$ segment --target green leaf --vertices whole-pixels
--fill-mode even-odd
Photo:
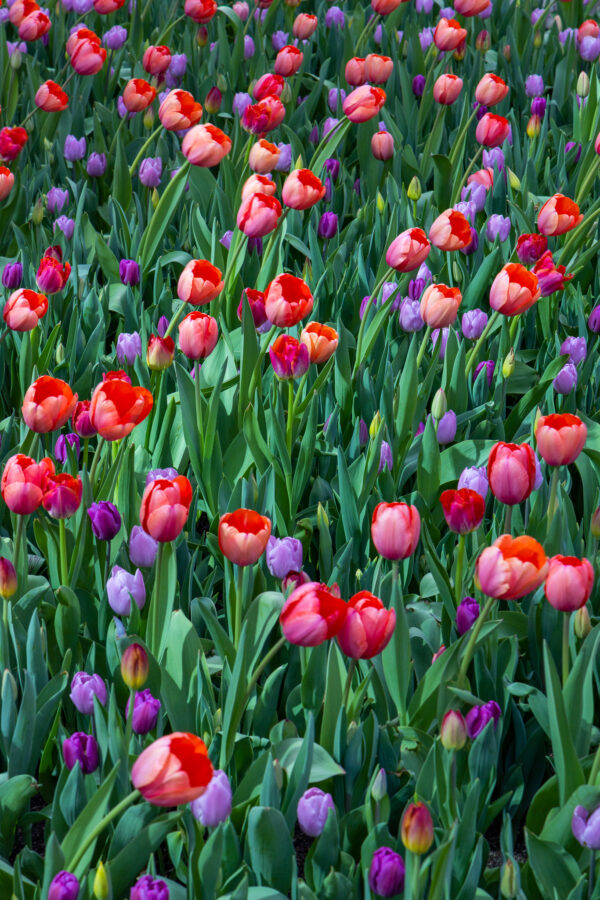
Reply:
[[[173,217],[179,206],[184,193],[189,171],[190,165],[187,161],[182,166],[179,171],[166,187],[148,225],[144,231],[138,253],[143,273],[147,272],[154,261],[158,248]]]
[[[115,780],[120,767],[120,762],[111,771],[86,805],[66,834],[61,844],[61,849],[65,859],[65,868],[71,872],[71,863],[78,852],[82,838],[100,822],[108,809]],[[87,868],[93,855],[95,842],[93,842],[80,860],[75,874],[81,875]]]
[[[282,813],[278,810],[267,807],[253,807],[248,816],[248,833],[247,842],[252,870],[260,883],[273,888],[288,896],[291,887],[293,870],[294,850],[286,821]],[[258,896],[264,898],[268,895],[261,892]]]
[[[573,888],[578,880],[580,875],[579,867],[571,855],[560,845],[552,842],[544,841],[536,837],[529,829],[524,828],[528,857],[528,864],[532,869],[545,897],[566,897]]]
[[[571,795],[584,780],[583,773],[575,750],[563,699],[561,687],[555,665],[546,642],[544,642],[544,669],[549,712],[550,732],[555,767],[559,784],[560,801],[563,805],[567,797]]]
[[[119,135],[116,148],[112,188],[112,196],[126,212],[131,201],[132,193],[132,186],[127,159],[125,154],[123,136]],[[98,253],[100,264],[104,269],[102,256]],[[98,251],[98,245],[95,249]],[[99,236],[98,240],[102,240]]]

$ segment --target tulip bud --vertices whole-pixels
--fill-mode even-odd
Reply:
[[[196,40],[199,47],[205,47],[208,42],[208,29],[204,26],[199,26],[196,36]]]
[[[13,53],[10,58],[10,65],[12,69],[16,71],[21,67],[22,61],[22,54],[20,50],[16,49]]]
[[[291,88],[288,81],[285,81],[280,97],[282,103],[286,104],[290,102],[292,98]]]
[[[500,889],[501,893],[504,898],[516,898],[518,891],[517,880],[515,868],[513,861],[511,859],[507,859],[503,867],[500,882]]]
[[[123,653],[121,660],[121,675],[124,682],[130,690],[139,691],[143,686],[147,679],[149,671],[149,664],[147,652],[139,643],[133,643],[127,647]]]
[[[372,797],[375,802],[381,802],[387,794],[387,778],[385,770],[386,769],[380,768],[378,773],[372,786],[371,793]]]
[[[575,612],[574,621],[574,630],[576,637],[582,640],[589,634],[592,629],[590,617],[587,606],[583,606]]]
[[[65,359],[66,354],[65,353],[65,348],[61,341],[59,342],[56,349],[55,356],[57,364],[59,365],[63,363]]]
[[[0,597],[7,599],[15,594],[17,587],[17,578],[15,569],[13,563],[6,558],[0,556]]]
[[[537,407],[533,426],[533,433],[535,434],[536,430],[538,426],[538,423],[542,415],[541,410],[539,407]]]
[[[455,259],[452,263],[452,268],[454,280],[457,284],[463,281],[463,275],[462,270],[459,264]]]
[[[41,198],[39,198],[36,203],[33,209],[32,214],[32,221],[34,225],[39,225],[42,223],[44,215],[44,209],[43,202]]]
[[[220,731],[222,727],[222,709],[218,707],[213,716],[213,730],[216,732]],[[210,738],[209,741],[210,744]]]
[[[503,54],[506,60],[509,62],[511,61],[511,48],[509,44],[506,44],[503,49]]]
[[[110,884],[108,874],[101,860],[98,864],[94,878],[93,889],[94,896],[99,900],[109,900],[111,893]]]
[[[490,48],[490,35],[487,30],[483,29],[478,34],[476,38],[476,49],[482,52],[487,52]]]
[[[375,438],[378,432],[382,422],[381,412],[377,411],[374,416],[370,425],[369,429],[369,433],[371,438]]]
[[[160,199],[160,196],[156,188],[154,188],[151,195],[151,200],[153,208],[156,209]]]
[[[283,769],[279,760],[275,758],[272,763],[275,777],[275,782],[279,790],[281,791],[283,787],[284,780],[283,773]]]
[[[433,823],[430,812],[425,804],[421,802],[409,804],[404,814],[401,825],[401,839],[406,849],[413,853],[420,855],[426,853],[432,845],[434,838]]]
[[[154,111],[151,106],[144,111],[143,122],[144,127],[148,130],[152,129],[155,120],[155,116]]]
[[[536,31],[534,34],[534,47],[539,48],[542,44],[542,35],[540,31]]]
[[[583,98],[588,96],[590,88],[590,83],[588,75],[585,71],[581,71],[578,77],[576,88],[576,92],[579,97]]]
[[[446,413],[448,408],[447,399],[444,391],[441,387],[434,396],[432,403],[431,412],[435,420],[439,422]]]
[[[594,538],[599,539],[600,537],[600,507],[598,507],[593,514],[591,520],[591,533]]]
[[[317,509],[317,524],[320,529],[320,527],[329,528],[329,520],[324,506],[319,502]]]
[[[216,114],[220,109],[222,101],[222,94],[218,87],[213,86],[209,91],[205,99],[204,105],[207,112],[211,114]]]
[[[515,355],[514,350],[515,349],[511,348],[504,361],[502,367],[502,374],[504,379],[508,379],[513,373],[515,369]]]
[[[440,730],[440,740],[445,749],[455,751],[462,749],[465,746],[467,738],[467,731],[465,719],[460,711],[454,710],[449,710],[443,718]]]
[[[385,209],[385,201],[379,191],[378,190],[377,199],[377,208],[379,212],[379,213],[383,213]]]
[[[516,175],[510,168],[506,167],[508,174],[510,187],[514,190],[521,190],[521,183],[519,179]]]
[[[422,189],[420,181],[417,176],[413,176],[409,185],[407,192],[408,199],[414,201],[418,201],[422,193]]]
[[[466,40],[463,40],[454,51],[453,55],[455,60],[460,62],[464,59],[466,52]]]
[[[532,115],[529,120],[526,129],[527,137],[532,138],[536,137],[539,135],[541,128],[541,118],[537,115]]]

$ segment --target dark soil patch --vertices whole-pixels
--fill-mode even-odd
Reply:
[[[296,822],[293,840],[293,844],[295,852],[299,878],[304,878],[304,864],[309,851],[313,843],[313,839],[302,832],[297,822]]]
[[[499,818],[494,821],[485,836],[490,848],[487,864],[487,869],[500,867],[504,860],[500,842],[501,822]],[[524,864],[527,860],[527,853],[522,826],[514,837],[514,860],[520,864]]]

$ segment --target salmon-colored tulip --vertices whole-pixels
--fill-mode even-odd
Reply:
[[[316,15],[305,13],[300,13],[295,19],[293,25],[293,34],[296,39],[301,40],[306,40],[314,34],[318,25],[318,19]]]
[[[490,307],[504,315],[511,316],[522,314],[532,307],[539,298],[541,293],[537,276],[518,263],[508,263],[501,270],[495,278],[490,289]]]
[[[433,89],[433,94],[434,100],[442,105],[451,105],[459,98],[463,85],[463,80],[458,76],[451,74],[442,74],[436,79]]]
[[[10,193],[14,185],[14,174],[6,167],[0,165],[0,201],[4,200]]]
[[[21,40],[28,42],[33,42],[38,40],[46,34],[47,34],[51,27],[51,20],[43,10],[39,9],[24,17],[21,22],[18,29],[18,33]]]
[[[239,566],[254,565],[264,552],[271,533],[271,522],[269,518],[249,509],[241,508],[224,515],[220,518],[218,529],[218,540],[221,551],[228,560]]]
[[[592,590],[594,579],[594,569],[588,560],[570,556],[557,555],[550,559],[545,584],[545,595],[551,605],[558,610],[569,613],[577,610],[584,606],[589,598]]]
[[[35,328],[48,309],[48,298],[43,294],[27,289],[18,289],[9,296],[3,310],[3,318],[8,327],[13,331],[22,332],[30,331]]]
[[[462,300],[462,295],[459,288],[448,286],[440,283],[430,285],[423,293],[420,303],[420,315],[426,325],[433,329],[443,328],[452,324],[456,319],[459,307]]]
[[[484,549],[477,559],[476,568],[476,581],[483,592],[489,596],[497,599],[514,600],[519,599],[534,591],[544,582],[548,569],[548,562],[543,547],[535,540],[528,536],[513,537],[506,534],[500,536],[491,546]]]
[[[72,67],[78,74],[86,76],[95,74],[101,70],[106,58],[106,52],[105,48],[101,47],[99,42],[94,41],[86,37],[75,41],[73,45],[73,49],[70,55],[70,62]]]
[[[461,488],[457,490],[445,490],[440,497],[440,501],[447,524],[452,531],[459,534],[469,533],[478,528],[482,521],[485,513],[485,502],[483,497],[473,489]]]
[[[467,184],[473,183],[482,185],[487,190],[492,189],[494,182],[494,172],[493,168],[488,167],[476,171],[469,176],[467,180]]]
[[[142,752],[132,767],[131,778],[133,785],[147,801],[154,805],[163,807],[189,803],[204,793],[213,776],[213,769],[206,746],[200,738],[188,733],[177,732],[163,736],[155,741]]]
[[[177,292],[179,299],[194,305],[200,305],[208,303],[220,294],[223,289],[224,284],[221,271],[209,261],[201,259],[188,262],[181,273],[178,281]]]
[[[190,359],[196,360],[208,357],[214,349],[218,340],[218,325],[216,320],[211,316],[205,314],[198,310],[194,310],[185,317],[179,325],[179,342],[182,352]]]
[[[118,377],[104,381],[96,387],[92,395],[90,407],[90,421],[100,436],[109,441],[119,440],[130,434],[134,427],[143,421],[149,414],[153,405],[153,398],[151,392],[142,387],[134,387],[126,380]]]
[[[290,274],[283,274],[276,277],[268,286],[265,292],[265,309],[267,317],[272,324],[284,328],[292,327],[309,315],[313,307],[313,298],[310,289],[304,280]]]
[[[264,139],[261,139],[253,145],[250,151],[248,163],[252,171],[264,175],[270,173],[276,166],[280,156],[280,150],[278,146]]]
[[[534,488],[536,473],[536,463],[534,451],[526,442],[520,445],[514,443],[498,442],[491,450],[488,459],[487,470],[489,485],[492,492],[501,502],[507,505],[516,505],[528,498]]]
[[[394,141],[392,135],[386,131],[378,131],[371,137],[371,150],[374,157],[381,161],[385,161],[391,159],[394,153]]]
[[[61,111],[67,108],[69,99],[67,95],[61,87],[53,81],[47,79],[38,89],[35,95],[34,101],[37,107],[47,112],[54,112]]]
[[[126,0],[94,0],[94,8],[96,12],[102,15],[107,15],[118,10],[124,6]]]
[[[331,327],[314,322],[310,322],[302,331],[300,340],[307,348],[309,352],[310,362],[318,364],[325,362],[334,354],[339,342],[339,336],[336,330]]]
[[[129,112],[136,112],[144,110],[152,103],[156,96],[156,88],[144,79],[140,78],[136,78],[130,80],[124,88],[122,96],[124,105]]]
[[[81,504],[82,494],[82,482],[79,477],[75,477],[67,473],[48,475],[42,500],[43,508],[54,518],[61,519],[73,516]]]
[[[476,130],[476,138],[477,142],[488,148],[492,148],[500,146],[508,137],[510,133],[510,124],[506,118],[492,113],[485,113],[478,123]]]
[[[282,190],[282,200],[285,205],[295,210],[304,210],[313,206],[325,196],[325,188],[320,179],[309,169],[299,169],[290,173],[284,183]]]
[[[142,60],[142,64],[145,71],[154,76],[158,76],[166,72],[170,65],[172,57],[169,48],[163,45],[158,46],[150,46],[145,50]]]
[[[567,413],[563,414],[552,414],[540,417],[535,427],[535,433],[538,451],[546,463],[553,466],[569,465],[574,462],[583,449],[587,436],[587,426],[575,415]]]
[[[23,417],[27,426],[33,431],[39,433],[47,433],[61,428],[70,417],[77,401],[77,394],[74,394],[67,383],[59,379],[44,375],[35,380],[25,393],[22,409]]]
[[[398,235],[390,245],[386,253],[386,261],[387,265],[399,272],[406,272],[418,269],[427,257],[430,251],[430,244],[424,231],[420,228],[411,228]]]
[[[367,80],[365,65],[365,58],[353,57],[346,63],[345,70],[345,78],[348,84],[354,87],[364,85]]]
[[[284,605],[280,615],[280,624],[284,635],[289,642],[299,646],[317,646],[338,635],[345,621],[347,613],[347,604],[339,597],[333,594],[325,585],[315,582],[308,582],[296,588],[290,595]]]
[[[140,507],[140,523],[145,532],[151,535],[155,540],[163,543],[173,541],[181,532],[187,520],[192,499],[193,493],[191,485],[187,477],[179,475],[172,479],[158,479],[149,483],[145,488]]]
[[[382,652],[390,641],[396,624],[396,614],[394,610],[387,610],[379,598],[368,591],[364,590],[351,597],[347,605],[347,611],[344,623],[337,637],[338,641],[343,653],[351,658],[358,659],[369,659]]]
[[[238,228],[250,238],[262,237],[270,233],[277,227],[282,211],[281,205],[276,197],[264,193],[254,192],[241,201],[236,220]]]
[[[565,233],[579,225],[584,217],[579,210],[579,206],[573,201],[564,195],[557,193],[550,198],[542,207],[539,212],[537,226],[541,234],[548,236],[557,236]]]
[[[101,41],[98,35],[90,29],[82,25],[74,26],[65,43],[66,53],[71,56],[78,42],[84,40],[88,40],[99,47],[101,45]]]
[[[231,150],[232,144],[231,140],[222,130],[211,124],[204,125],[200,124],[193,127],[188,131],[182,142],[182,152],[192,165],[204,167],[211,167],[217,165]]]
[[[391,560],[398,560],[407,558],[413,554],[417,546],[420,535],[420,516],[416,507],[402,502],[380,502],[375,508],[372,519],[371,530],[371,537],[377,551],[381,556]]]
[[[492,73],[487,73],[482,78],[477,85],[475,93],[476,100],[481,104],[487,107],[493,106],[501,101],[508,93],[508,85],[498,76]]]
[[[39,464],[33,459],[23,454],[16,454],[9,458],[5,465],[0,485],[2,498],[11,511],[20,515],[28,515],[35,511],[41,504],[49,476],[54,475],[54,465],[51,459],[45,456]]]
[[[284,77],[288,77],[296,73],[302,64],[303,58],[303,52],[293,45],[285,45],[277,54],[274,65],[274,70],[276,74]]]
[[[403,3],[408,1],[406,0],[371,0],[371,7],[376,14],[383,15],[389,15]]]
[[[9,7],[9,19],[12,25],[18,27],[23,19],[28,15],[40,9],[39,4],[33,0],[17,0]]]
[[[242,188],[241,199],[245,200],[253,194],[261,194],[269,196],[273,196],[277,190],[277,186],[274,180],[266,175],[262,175],[258,173],[253,173],[245,182]]]
[[[354,123],[361,123],[369,120],[377,115],[384,104],[386,99],[386,95],[383,89],[374,87],[367,85],[362,85],[350,93],[343,102],[343,110],[348,119]]]
[[[484,12],[489,8],[491,4],[490,0],[456,0],[454,7],[456,13],[465,17],[470,17],[477,16]]]
[[[453,209],[443,211],[434,221],[429,229],[429,239],[434,246],[446,252],[459,250],[468,246],[472,239],[470,223],[462,213]]]
[[[377,54],[369,54],[365,57],[364,64],[364,72],[366,76],[366,80],[374,84],[384,84],[389,78],[393,71],[393,62],[390,57]]]
[[[193,96],[187,91],[176,89],[170,91],[160,105],[158,114],[162,125],[165,129],[176,132],[186,130],[197,124],[200,120],[203,112],[202,105],[194,100]]]
[[[439,21],[435,29],[433,38],[435,45],[439,50],[448,51],[453,51],[467,38],[467,30],[461,27],[459,22],[453,18],[449,19],[442,17]]]

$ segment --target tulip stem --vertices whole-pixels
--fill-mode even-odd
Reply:
[[[474,166],[483,150],[483,145],[480,146],[470,163],[466,170],[460,183],[455,193],[453,198],[453,202],[457,202],[462,190],[466,183],[469,175]]]
[[[165,543],[159,542],[158,550],[156,558],[155,579],[149,619],[150,631],[147,642],[152,654],[158,659],[160,643],[160,622],[159,607],[160,585],[162,578],[162,571]]]
[[[244,572],[244,567],[237,565],[237,580],[235,593],[234,608],[233,637],[234,647],[238,650],[242,628],[242,614],[243,594]]]
[[[129,169],[129,174],[131,178],[134,174],[138,164],[143,157],[146,151],[152,142],[163,129],[162,122],[152,133],[140,149]]]
[[[266,654],[254,672],[248,684],[241,707],[244,710],[251,696],[253,690],[262,674],[268,665],[286,643],[286,638],[282,636]]]
[[[375,30],[380,18],[379,13],[368,20],[367,24],[364,26],[363,30],[359,36],[355,45],[355,54],[358,54],[358,51],[364,39],[368,36],[370,32]]]
[[[89,475],[92,492],[93,494],[94,488],[94,480],[96,471],[100,458],[101,453],[104,443],[104,438],[100,437],[92,460],[92,463]]]
[[[467,377],[470,373],[476,361],[478,353],[481,347],[498,318],[500,314],[496,309],[489,319],[481,335],[470,353],[466,363],[465,376]]]
[[[548,524],[548,528],[549,530],[556,505],[559,473],[559,467],[555,467],[553,473],[551,482],[550,495],[547,512]]]
[[[116,818],[136,800],[140,795],[139,790],[134,790],[119,803],[110,810],[87,835],[83,840],[73,858],[69,863],[69,871],[75,871],[87,851],[108,824]]]
[[[7,597],[3,597],[2,625],[2,669],[10,669],[10,647],[9,632],[8,611],[9,601]]]
[[[596,853],[595,849],[590,849],[590,862],[589,873],[588,896],[588,900],[591,900],[594,891],[595,883],[595,873]]]
[[[26,593],[27,585],[27,566],[26,551],[23,555],[23,543],[26,549],[26,540],[24,543],[24,537],[25,515],[17,515],[17,519],[14,542],[14,558],[17,575],[17,592],[16,599]]]
[[[198,360],[195,360],[194,365],[194,381],[195,401],[196,423],[200,447],[202,456],[204,456],[204,441],[203,418],[202,402],[200,384],[200,365]]]
[[[511,534],[512,510],[512,506],[507,505],[505,510],[504,525],[504,534]]]
[[[183,302],[172,317],[163,338],[169,337],[175,326],[178,322],[181,315],[185,307]]]
[[[465,547],[465,535],[460,533],[458,543],[456,557],[455,588],[455,597],[457,609],[461,601],[462,597],[463,570]]]
[[[129,753],[129,749],[132,733],[133,717],[135,698],[136,692],[132,689],[129,690],[129,708],[126,719],[126,726],[124,740],[124,763],[127,769],[127,773],[128,775]]]
[[[466,673],[472,658],[474,654],[476,643],[482,628],[492,609],[495,602],[495,598],[489,597],[482,611],[473,625],[469,640],[459,670],[457,682],[459,687],[466,681]]]
[[[423,359],[427,345],[431,335],[432,330],[430,326],[427,326],[423,337],[421,343],[418,353],[416,363],[418,369]]]
[[[569,638],[569,614],[563,613],[563,620],[562,643],[562,678],[563,688],[565,687],[569,676],[570,661]]]
[[[286,444],[289,456],[291,461],[293,435],[294,402],[294,392],[293,377],[288,380],[288,412],[286,430]]]
[[[265,357],[273,336],[277,330],[277,326],[273,325],[267,334],[266,339],[260,350],[250,381],[250,385],[248,391],[248,401],[252,404],[253,397],[262,363]]]
[[[68,586],[68,570],[67,555],[66,532],[66,524],[64,518],[59,518],[59,534],[60,556],[60,577],[62,585]]]
[[[353,658],[350,662],[345,683],[342,702],[342,707],[347,711],[348,700],[349,696],[350,689],[354,674],[357,664],[357,660]]]

